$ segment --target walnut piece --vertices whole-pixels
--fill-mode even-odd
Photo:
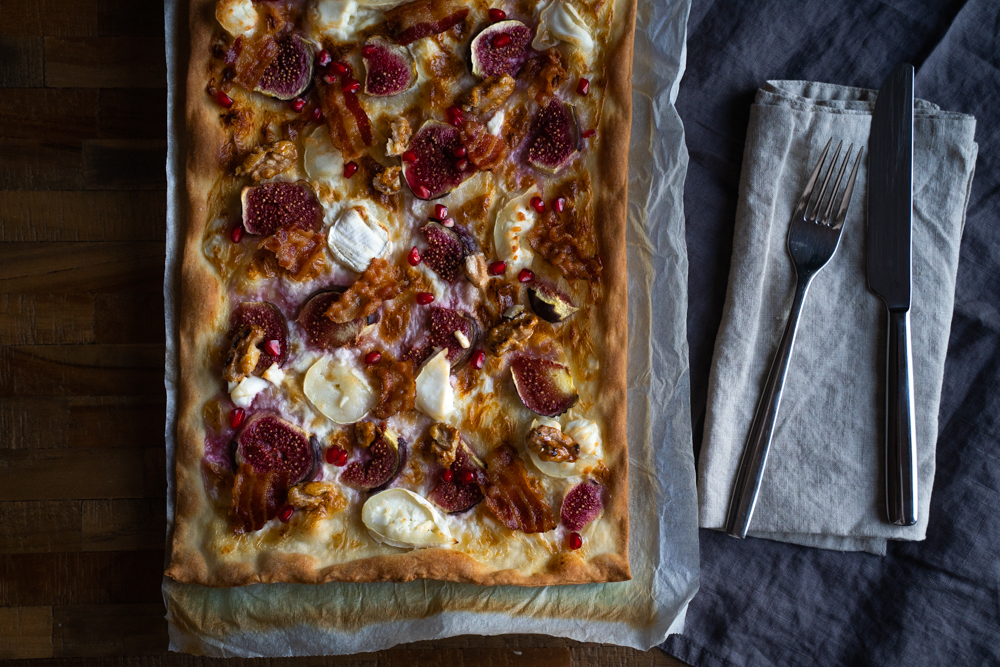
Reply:
[[[264,329],[254,324],[249,324],[236,331],[224,362],[224,379],[228,382],[239,382],[252,373],[256,367],[260,358],[261,352],[257,345],[265,341],[266,335]]]
[[[572,438],[557,428],[543,425],[539,425],[529,431],[526,438],[526,445],[537,454],[541,460],[555,462],[575,462],[579,456],[580,446]]]
[[[432,439],[430,445],[431,450],[440,465],[445,468],[450,468],[455,461],[458,448],[460,441],[460,436],[457,428],[444,423],[438,422],[431,426],[429,432]]]
[[[298,157],[298,151],[295,144],[290,141],[278,141],[271,144],[255,147],[245,159],[242,165],[236,169],[236,175],[248,175],[256,182],[263,180],[270,179],[287,170],[294,164]]]
[[[375,424],[370,422],[359,422],[355,424],[354,434],[356,443],[360,446],[366,448],[376,441],[379,435],[379,430]]]
[[[412,129],[405,117],[399,117],[390,122],[391,136],[387,143],[386,149],[389,156],[397,156],[405,152],[409,144],[412,133]]]
[[[342,510],[347,506],[347,502],[334,484],[325,482],[310,482],[296,485],[289,489],[287,502],[298,509],[309,511],[316,511],[319,515],[324,517]]]
[[[397,166],[387,168],[383,171],[375,175],[372,183],[374,188],[378,191],[384,194],[396,194],[400,189],[400,180],[401,168]]]
[[[509,74],[505,73],[487,79],[473,88],[468,94],[462,104],[464,111],[480,114],[485,116],[494,113],[514,91],[515,79]]]
[[[518,349],[532,334],[538,322],[537,317],[526,311],[521,311],[511,319],[500,323],[489,331],[486,337],[486,344],[494,355],[500,356],[509,351]]]
[[[488,281],[487,264],[483,253],[476,253],[466,257],[464,267],[466,275],[471,283],[477,288],[482,289]]]

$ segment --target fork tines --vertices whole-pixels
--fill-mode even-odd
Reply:
[[[832,141],[832,137],[826,145],[801,197],[796,213],[808,221],[839,229],[844,223],[864,148],[860,148],[842,196],[835,216],[831,217],[834,204],[853,150],[853,144],[850,144],[825,205],[825,211],[823,205],[830,179],[836,167],[844,141],[840,141],[822,183],[818,196],[813,205],[812,198],[814,188],[823,167]]]

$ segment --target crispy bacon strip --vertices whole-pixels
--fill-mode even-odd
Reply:
[[[510,529],[528,533],[548,532],[557,526],[551,509],[547,503],[535,489],[536,482],[528,477],[524,464],[510,445],[503,445],[493,452],[487,464],[485,492],[487,506],[501,523]]]
[[[275,256],[279,265],[287,270],[298,280],[302,280],[314,277],[320,273],[324,265],[323,255],[326,239],[323,234],[307,230],[283,227],[279,229],[260,243],[259,248],[271,251]]]
[[[425,37],[443,32],[463,21],[469,13],[469,8],[459,0],[416,0],[390,10],[385,16],[386,24],[398,43],[404,45]]]
[[[279,508],[286,500],[288,488],[287,475],[281,472],[273,471],[263,474],[257,474],[250,465],[241,465],[236,475],[232,496],[231,517],[235,534],[240,535],[261,529],[268,520],[276,516]]]
[[[279,52],[278,42],[291,31],[295,20],[291,14],[291,6],[283,3],[257,3],[255,7],[259,16],[258,28],[249,38],[242,36],[236,38],[224,57],[224,63],[228,66],[233,66],[235,70],[234,82],[249,90],[254,90],[263,73],[270,65]]]
[[[344,156],[345,160],[353,159],[359,156],[364,149],[371,146],[373,141],[371,122],[356,94],[342,90],[342,81],[353,78],[351,71],[346,75],[328,84],[319,77],[317,85],[323,110],[332,142]]]
[[[490,134],[485,126],[472,120],[466,120],[460,130],[462,142],[466,147],[469,161],[480,170],[488,171],[492,169],[506,158],[508,153],[508,148],[502,136]]]
[[[323,314],[335,323],[345,323],[360,317],[367,317],[375,312],[383,302],[393,299],[407,287],[408,283],[399,268],[380,258],[374,258],[358,280],[349,287]]]

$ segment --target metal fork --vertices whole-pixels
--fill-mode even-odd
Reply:
[[[813,207],[810,201],[832,142],[831,137],[811,174],[790,222],[787,244],[797,277],[796,290],[786,326],[763,388],[740,462],[727,516],[726,533],[737,538],[745,538],[753,514],[777,418],[785,380],[794,345],[799,318],[808,289],[814,277],[830,260],[838,248],[863,151],[860,148],[835,216],[831,217],[835,201],[853,149],[853,143],[848,149],[824,209],[824,199],[844,141],[838,145]]]

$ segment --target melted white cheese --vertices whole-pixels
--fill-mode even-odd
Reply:
[[[306,172],[311,180],[328,185],[335,189],[342,189],[346,184],[346,180],[343,175],[344,171],[344,158],[338,149],[334,147],[331,141],[328,128],[324,125],[318,128],[303,140],[304,150],[303,164]]]
[[[534,257],[528,241],[528,235],[537,220],[537,212],[530,207],[530,199],[538,193],[533,187],[527,192],[508,201],[497,214],[494,227],[494,243],[498,258],[507,263],[507,275],[516,274],[520,269],[530,266]]]
[[[273,363],[263,374],[263,378],[275,386],[279,388],[283,381],[285,376],[284,372],[277,363]]]
[[[409,490],[398,488],[392,488],[372,496],[365,504],[362,511],[362,520],[376,541],[403,548],[414,547],[450,547],[456,542],[448,528],[443,516],[425,499]]]
[[[311,403],[325,416],[332,421],[339,424],[352,424],[364,418],[377,402],[377,396],[362,373],[352,366],[341,362],[331,357],[321,357],[308,371],[303,382],[303,391]]]
[[[450,363],[447,358],[447,349],[442,349],[433,355],[423,366],[415,381],[415,403],[417,408],[434,419],[440,421],[446,421],[454,409],[454,392],[450,382]]]
[[[588,60],[594,49],[594,42],[583,20],[573,6],[566,0],[552,0],[552,2],[541,11],[539,18],[539,25],[531,47],[537,50],[543,50],[553,47],[560,41],[570,44],[581,52]]]
[[[252,32],[258,23],[258,15],[251,0],[219,0],[216,6],[216,18],[225,30],[235,37]]]
[[[253,376],[247,376],[232,389],[230,393],[230,398],[237,407],[246,408],[250,407],[256,395],[268,387],[268,382],[259,377]]]
[[[387,229],[376,219],[374,208],[369,202],[363,201],[354,205],[344,208],[331,225],[328,234],[328,245],[335,258],[349,268],[359,273],[364,271],[371,260],[384,254],[388,246],[389,236]]]

